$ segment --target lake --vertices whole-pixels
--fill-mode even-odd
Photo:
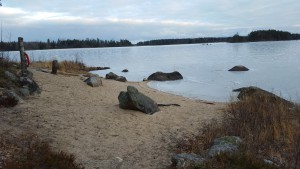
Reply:
[[[233,95],[232,90],[236,88],[251,86],[256,86],[275,93],[287,99],[300,102],[300,80],[299,76],[300,68],[300,41],[280,41],[276,42],[233,43],[220,43],[204,44],[182,45],[158,46],[130,47],[110,48],[59,49],[61,50],[47,50],[27,51],[33,61],[58,59],[58,61],[79,59],[89,66],[108,66],[112,69],[92,72],[102,76],[111,71],[119,75],[125,76],[130,81],[142,81],[142,79],[157,71],[170,72],[177,70],[183,75],[184,79],[179,81],[159,82],[149,82],[148,85],[153,88],[163,91],[191,98],[213,101],[229,101]],[[236,65],[243,65],[249,68],[251,71],[243,72],[230,72],[227,70]],[[10,57],[19,59],[19,52],[10,52]],[[128,74],[120,72],[125,68],[129,70]]]

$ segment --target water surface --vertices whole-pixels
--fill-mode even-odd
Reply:
[[[214,101],[229,101],[233,89],[252,85],[274,92],[285,98],[300,102],[300,80],[299,76],[300,68],[300,41],[281,41],[279,42],[231,43],[224,43],[181,45],[157,46],[110,48],[97,48],[49,50],[31,51],[27,52],[33,60],[50,60],[54,58],[60,60],[72,60],[79,59],[89,66],[107,66],[112,68],[109,70],[97,71],[93,72],[102,76],[111,71],[119,75],[125,76],[130,81],[140,81],[156,71],[171,72],[177,70],[183,75],[184,80],[165,82],[148,82],[149,86],[156,89],[193,98]],[[250,69],[250,71],[244,72],[232,72],[226,71],[236,65],[244,65]],[[10,52],[11,57],[18,58],[19,52]],[[127,73],[120,72],[126,68],[130,71]]]

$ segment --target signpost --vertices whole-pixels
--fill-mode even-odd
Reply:
[[[21,69],[21,77],[27,77],[27,68],[26,59],[24,46],[23,39],[24,38],[20,37],[19,36],[18,41],[20,53]]]

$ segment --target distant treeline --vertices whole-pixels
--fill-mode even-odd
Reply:
[[[152,40],[148,41],[140,42],[137,43],[137,46],[156,45],[167,45],[184,44],[189,44],[202,43],[206,43],[223,42],[229,42],[231,38],[229,37],[207,37],[205,38],[194,38],[176,39],[168,39]]]
[[[293,40],[299,40],[300,38],[300,34],[291,34],[290,32],[274,30],[257,30],[259,31],[254,31],[249,34],[247,35],[249,36],[240,36],[237,34],[232,37],[230,41],[231,42],[235,43],[236,42],[248,42],[267,41],[274,41]]]
[[[153,40],[141,42],[137,43],[138,46],[155,45],[164,45],[185,44],[205,43],[224,42],[229,42],[233,43],[240,42],[246,42],[267,41],[271,41],[292,40],[299,40],[300,38],[300,34],[292,34],[288,32],[283,31],[271,30],[257,30],[259,31],[255,31],[251,32],[248,36],[240,36],[237,34],[232,37],[221,37],[215,38],[211,37],[207,38],[197,38],[177,39],[167,39]]]
[[[33,50],[54,49],[75,48],[88,48],[109,47],[115,47],[132,46],[131,42],[127,40],[122,40],[122,39],[118,41],[110,40],[101,40],[97,38],[98,39],[91,39],[79,40],[75,39],[71,40],[70,39],[64,40],[57,39],[56,41],[48,39],[47,42],[24,42],[25,49],[28,50]],[[1,42],[1,50],[4,51],[12,51],[19,50],[18,42],[13,41],[15,42]]]
[[[174,39],[163,39],[146,41],[142,42],[139,42],[135,45],[139,46],[156,45],[166,45],[187,44],[206,43],[225,42],[229,42],[233,43],[240,42],[247,42],[266,41],[270,41],[293,40],[300,40],[300,34],[292,34],[288,32],[284,31],[270,30],[257,30],[259,31],[254,31],[248,34],[248,36],[240,36],[238,33],[232,37],[210,37],[196,38]],[[110,47],[114,47],[135,46],[128,40],[122,40],[117,41],[111,40],[102,40],[98,39],[91,39],[79,40],[75,39],[71,40],[70,39],[64,40],[59,39],[55,41],[48,39],[47,42],[24,42],[25,48],[27,50],[34,50],[53,49],[76,48],[87,48]],[[0,42],[0,51],[10,51],[19,50],[18,43],[16,42]]]

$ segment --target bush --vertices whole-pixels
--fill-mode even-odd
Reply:
[[[300,165],[300,109],[297,105],[291,107],[280,100],[262,96],[253,98],[249,97],[241,101],[230,103],[227,108],[222,122],[214,121],[212,123],[206,124],[202,130],[202,134],[193,139],[186,140],[181,142],[178,147],[178,152],[192,152],[204,155],[214,139],[218,137],[230,135],[233,136],[240,136],[243,140],[243,150],[236,156],[225,156],[217,157],[208,161],[218,162],[218,167],[214,168],[224,168],[223,165],[227,165],[229,160],[235,157],[243,157],[245,164],[254,159],[269,159],[282,168],[295,168]]]

